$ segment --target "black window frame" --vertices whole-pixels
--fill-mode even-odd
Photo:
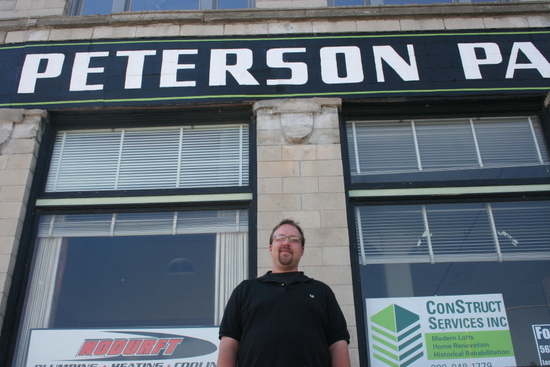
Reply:
[[[531,179],[527,178],[514,180],[505,184],[496,180],[488,180],[481,183],[475,180],[455,182],[433,182],[428,185],[423,182],[410,185],[391,183],[376,185],[352,182],[348,150],[347,127],[347,120],[389,120],[412,119],[491,117],[527,115],[539,117],[547,146],[550,147],[550,109],[545,95],[513,96],[495,96],[466,97],[422,99],[391,99],[343,101],[340,119],[340,131],[347,204],[348,230],[349,231],[351,264],[358,342],[360,366],[368,366],[368,343],[366,327],[365,306],[362,292],[355,212],[355,206],[376,205],[454,203],[460,202],[471,203],[502,201],[550,200],[550,191],[535,191],[494,193],[490,194],[480,193],[467,193],[455,195],[429,194],[429,188],[452,187],[495,186],[543,184],[550,184],[550,179]],[[351,197],[350,192],[356,190],[375,190],[377,189],[424,189],[423,194],[388,196]]]
[[[10,366],[14,363],[20,326],[24,315],[24,306],[30,280],[40,216],[52,214],[79,214],[123,212],[150,212],[212,210],[247,210],[249,214],[248,218],[249,238],[247,274],[251,278],[257,276],[257,241],[256,232],[252,230],[256,225],[257,200],[256,173],[256,123],[250,104],[228,104],[230,105],[205,107],[199,106],[164,108],[105,110],[69,110],[49,111],[49,117],[40,140],[35,172],[32,183],[11,283],[0,339],[0,366]],[[86,129],[188,125],[217,125],[234,123],[248,124],[249,134],[249,185],[245,187],[163,189],[159,190],[140,190],[85,192],[45,193],[45,187],[56,135],[59,130]],[[49,205],[45,207],[37,206],[37,199],[63,199],[102,198],[107,200],[111,198],[183,195],[194,196],[213,194],[250,194],[251,200],[229,200],[217,203],[196,201],[177,203],[157,203],[78,205]]]

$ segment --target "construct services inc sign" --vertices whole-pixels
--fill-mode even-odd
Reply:
[[[369,350],[371,365],[375,367],[393,367],[443,365],[460,367],[470,366],[473,361],[485,366],[500,367],[516,366],[512,341],[502,295],[498,294],[475,295],[366,299],[367,320],[369,339]]]

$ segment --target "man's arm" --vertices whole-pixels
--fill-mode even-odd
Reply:
[[[220,341],[218,359],[217,363],[217,367],[236,367],[237,363],[237,355],[239,347],[239,341],[232,338],[223,336]]]
[[[348,342],[345,340],[341,340],[332,344],[329,348],[329,352],[331,356],[331,367],[349,367],[351,366],[348,348]]]

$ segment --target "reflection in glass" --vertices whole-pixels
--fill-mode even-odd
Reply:
[[[409,297],[484,294],[502,294],[504,301],[518,366],[527,366],[538,360],[531,325],[550,324],[550,227],[547,222],[550,215],[550,201],[523,201],[517,202],[465,203],[364,206],[356,207],[357,237],[362,298]]]
[[[62,328],[66,329],[124,327],[191,326],[207,326],[218,325],[230,293],[238,283],[248,276],[248,212],[244,210],[220,211],[152,212],[45,215],[40,220],[32,273],[18,347],[18,359],[25,355],[25,342],[31,328]]]

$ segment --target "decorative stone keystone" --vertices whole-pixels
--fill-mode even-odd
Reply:
[[[259,101],[254,106],[255,115],[267,115],[278,116],[281,129],[284,136],[290,143],[297,144],[305,143],[311,135],[314,129],[315,116],[325,113],[327,107],[339,109],[341,105],[341,98],[313,98],[311,99],[287,99]]]

